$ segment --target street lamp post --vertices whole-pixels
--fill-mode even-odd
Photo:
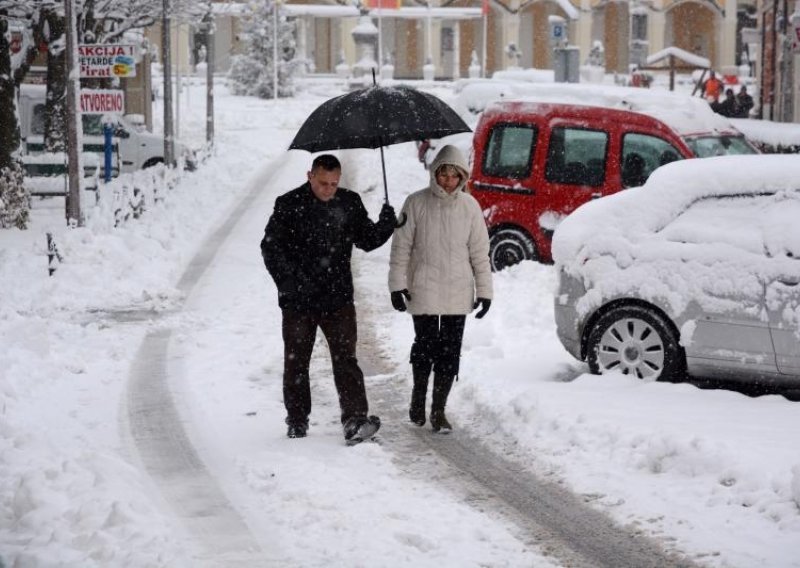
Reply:
[[[278,15],[278,0],[273,0],[273,98],[276,102],[278,98],[278,48],[279,38]]]
[[[165,165],[172,168],[175,164],[172,104],[171,52],[170,47],[171,38],[169,10],[170,12],[170,4],[169,0],[162,0],[162,43],[161,56],[163,72],[164,106],[163,112],[164,132],[164,155]]]
[[[210,11],[206,16],[206,110],[206,139],[209,146],[213,145],[214,133],[214,77],[215,55],[215,25],[213,16]]]
[[[73,0],[65,0],[66,48],[67,91],[66,96],[67,114],[66,118],[67,128],[68,184],[68,192],[66,202],[66,218],[69,226],[83,226],[84,222],[80,203],[81,191],[82,163],[81,159],[82,145],[82,130],[80,122],[81,116],[78,108],[79,74],[77,61],[76,30],[76,21]]]

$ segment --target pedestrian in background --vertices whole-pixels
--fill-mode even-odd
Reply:
[[[747,91],[747,86],[742,85],[739,92],[736,96],[736,112],[735,116],[739,118],[749,118],[750,111],[754,106],[754,102],[752,96]]]
[[[725,98],[719,103],[716,106],[712,105],[713,110],[724,117],[735,117],[737,110],[737,101],[732,88],[725,89]]]
[[[709,78],[702,85],[703,95],[712,106],[718,102],[724,88],[722,81],[718,78],[712,69],[709,74]]]
[[[358,194],[340,186],[341,164],[335,156],[325,154],[315,159],[303,185],[277,198],[273,212],[267,224],[261,246],[264,262],[277,287],[279,305],[282,311],[282,333],[284,345],[283,392],[289,438],[306,437],[311,406],[309,367],[317,329],[321,329],[329,345],[335,385],[338,393],[345,440],[356,443],[372,436],[381,425],[378,416],[369,416],[363,375],[356,358],[357,329],[353,282],[350,263],[353,245],[367,252],[377,248],[390,239],[396,223],[395,211],[388,203],[383,206],[377,224],[371,221]]]
[[[468,175],[466,160],[456,147],[447,144],[438,153],[430,166],[431,178],[428,187],[411,194],[404,203],[401,216],[408,220],[394,232],[390,257],[389,287],[392,306],[399,311],[409,311],[412,316],[415,334],[410,356],[413,378],[413,384],[409,415],[411,421],[421,427],[426,423],[426,400],[430,373],[434,371],[430,423],[434,432],[448,433],[453,429],[444,412],[450,390],[459,373],[459,365],[466,315],[480,306],[476,318],[482,318],[490,308],[493,293],[487,230],[481,209],[476,200],[464,190]]]

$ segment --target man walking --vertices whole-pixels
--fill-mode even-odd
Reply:
[[[373,436],[381,424],[378,416],[369,416],[363,375],[356,358],[357,330],[353,283],[350,265],[353,245],[368,252],[384,244],[392,235],[396,222],[394,210],[388,203],[383,206],[377,224],[371,221],[358,194],[340,187],[341,165],[336,156],[325,154],[315,159],[303,185],[278,197],[261,242],[261,250],[265,265],[276,284],[282,316],[282,331],[284,346],[283,392],[289,438],[306,437],[311,406],[309,367],[317,329],[321,329],[329,345],[335,385],[338,393],[345,439],[350,444]]]

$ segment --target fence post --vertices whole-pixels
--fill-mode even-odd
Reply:
[[[58,250],[54,239],[51,232],[47,232],[46,235],[47,239],[48,259],[48,270],[49,276],[53,275],[57,268],[56,259],[59,263],[64,261]]]

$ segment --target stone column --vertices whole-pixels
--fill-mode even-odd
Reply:
[[[735,65],[736,47],[737,15],[737,0],[725,0],[724,10],[725,12],[722,21],[717,52],[718,68]]]
[[[353,78],[352,83],[360,82],[366,85],[372,85],[372,70],[378,71],[378,64],[376,60],[378,30],[367,13],[363,11],[359,18],[358,23],[351,33],[356,46],[356,51],[358,59],[352,69]]]
[[[649,55],[662,50],[666,47],[665,42],[667,19],[666,14],[663,9],[663,2],[659,0],[653,6],[658,10],[654,11],[652,10],[648,11],[648,29]]]

